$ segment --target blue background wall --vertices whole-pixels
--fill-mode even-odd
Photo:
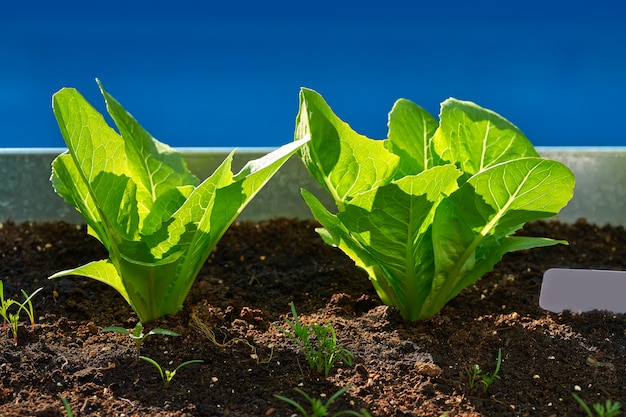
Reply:
[[[626,3],[618,0],[601,2],[530,0],[521,2],[485,1],[386,1],[375,4],[359,1],[307,1],[247,2],[160,1],[156,0],[63,3],[22,6],[16,2],[0,5],[0,147],[64,146],[51,110],[51,95],[63,86],[74,86],[101,111],[105,111],[94,78],[99,77],[107,88],[156,138],[175,146],[276,146],[292,140],[300,86],[313,88],[323,95],[337,114],[360,132],[374,138],[385,138],[387,114],[397,97],[409,98],[437,116],[440,102],[450,96],[475,102],[499,113],[520,127],[536,145],[565,146],[583,145],[626,146],[626,135],[621,128],[626,112]]]

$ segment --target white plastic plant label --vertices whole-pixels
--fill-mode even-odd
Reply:
[[[567,310],[574,312],[585,312],[595,310],[604,310],[615,313],[626,313],[626,271],[567,269],[555,268],[547,270],[544,274],[539,301],[540,307],[551,312],[561,312]]]

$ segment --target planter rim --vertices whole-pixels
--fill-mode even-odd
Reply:
[[[573,199],[554,219],[570,224],[584,217],[588,222],[600,225],[608,224],[615,225],[626,225],[626,147],[568,146],[546,147],[536,147],[541,156],[559,161],[569,167],[576,177],[576,186]],[[0,222],[11,220],[16,222],[31,221],[54,221],[61,220],[77,224],[85,223],[82,217],[54,192],[49,180],[52,160],[68,149],[61,147],[43,147],[39,148],[0,148]],[[300,195],[300,189],[304,188],[316,195],[330,210],[334,210],[334,203],[306,169],[299,158],[295,156],[289,159],[239,216],[240,220],[260,221],[280,217],[311,219],[312,215]],[[190,170],[199,178],[204,179],[211,175],[229,153],[234,150],[233,171],[237,171],[248,161],[265,155],[277,147],[180,147],[176,149],[183,154]]]

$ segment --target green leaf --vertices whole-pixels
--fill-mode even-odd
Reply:
[[[429,293],[430,285],[435,269],[431,239],[431,225],[437,208],[442,200],[457,189],[457,180],[461,173],[452,165],[444,165],[429,169],[416,176],[408,176],[392,183],[358,195],[337,216],[384,272],[384,277],[377,277],[378,281],[386,280],[386,288],[393,290],[395,303],[405,318],[415,320],[420,314],[420,308]]]
[[[128,329],[118,326],[109,326],[102,329],[101,332],[113,332],[126,335],[130,335],[132,334]]]
[[[497,165],[471,177],[458,192],[451,196],[450,200],[467,221],[472,230],[483,235],[494,234],[498,237],[508,234],[516,230],[526,222],[552,216],[558,213],[573,196],[574,178],[570,170],[560,162],[539,158],[523,158]]]
[[[94,232],[116,237],[113,241],[118,241],[124,238],[134,239],[138,232],[139,219],[136,214],[136,201],[133,196],[127,195],[135,192],[134,185],[130,183],[125,161],[124,143],[121,137],[107,125],[103,118],[76,90],[64,88],[53,96],[53,109],[72,159],[64,158],[65,170],[74,180],[64,183],[64,187],[57,189],[57,193],[70,192],[72,196],[61,195],[67,200],[76,202],[85,197],[84,190],[88,192],[91,201],[83,204],[92,206],[86,214],[91,216],[94,209],[98,212],[98,218],[89,219],[95,223],[101,223],[101,227],[94,229]],[[101,241],[107,240],[103,236],[98,235]],[[57,181],[53,178],[53,184]]]
[[[428,112],[409,100],[399,98],[394,105],[389,115],[389,128],[388,139],[384,141],[385,147],[392,152],[400,157],[399,173],[403,176],[417,174],[433,166],[433,154],[431,146],[432,137],[438,126],[438,122]]]
[[[150,330],[146,335],[146,336],[155,335],[164,335],[169,336],[176,337],[180,336],[180,334],[176,332],[166,329],[158,328],[157,328]]]
[[[531,143],[519,129],[501,116],[493,112],[468,101],[462,101],[451,98],[441,103],[440,125],[433,139],[436,152],[445,160],[455,164],[467,174],[473,175],[499,163],[525,157],[539,157]]]
[[[300,93],[300,108],[296,121],[296,140],[315,136],[316,140],[302,147],[301,154],[303,161],[312,174],[333,197],[339,206],[353,198],[356,194],[391,181],[398,167],[400,158],[387,150],[382,141],[375,141],[353,131],[351,127],[337,117],[319,94],[311,90],[302,89]]]
[[[137,187],[137,199],[141,220],[150,219],[142,225],[142,233],[147,235],[153,233],[180,205],[191,190],[189,186],[197,185],[200,181],[188,171],[186,164],[181,154],[170,147],[154,138],[109,94],[105,90],[99,81],[97,82],[105,99],[108,111],[119,130],[124,142],[129,176],[134,180]]]
[[[130,305],[131,301],[127,293],[126,289],[116,268],[110,260],[102,260],[98,261],[94,261],[79,267],[58,272],[49,277],[51,279],[76,275],[91,278],[107,284],[116,290]]]
[[[141,359],[151,364],[158,370],[162,380],[164,384],[167,384],[169,381],[166,382],[166,376],[164,372],[164,370],[156,361],[149,357],[143,356],[139,356],[140,358]]]
[[[565,242],[547,239],[508,237],[522,226],[525,222],[554,216],[573,196],[574,178],[570,170],[559,162],[537,158],[524,158],[497,165],[472,177],[440,207],[433,224],[433,238],[437,270],[433,290],[431,313],[436,313],[448,301],[464,288],[474,283],[485,273],[491,270],[504,254],[511,251],[551,245]]]

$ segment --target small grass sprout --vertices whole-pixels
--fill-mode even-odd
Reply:
[[[605,404],[599,403],[593,403],[593,409],[596,414],[594,414],[584,400],[579,396],[575,393],[571,393],[573,397],[585,411],[588,417],[613,417],[617,416],[622,413],[621,410],[621,402],[614,402],[608,398],[605,402]]]
[[[44,288],[40,287],[31,294],[29,296],[23,289],[21,291],[26,300],[22,303],[16,303],[20,305],[20,311],[24,310],[28,316],[31,324],[31,329],[35,330],[34,329],[35,325],[34,311],[31,298]]]
[[[140,356],[141,359],[151,364],[156,367],[160,374],[165,389],[167,389],[175,375],[176,375],[177,371],[183,367],[193,363],[203,363],[203,360],[192,360],[186,361],[177,366],[174,370],[170,371],[161,367],[161,365],[151,358],[144,356]]]
[[[0,314],[3,318],[3,323],[2,330],[5,331],[7,327],[7,322],[9,321],[8,312],[9,307],[16,301],[9,299],[4,299],[3,283],[4,282],[0,281]]]
[[[3,285],[2,281],[0,281],[0,314],[3,319],[2,331],[6,331],[7,327],[10,329],[16,345],[18,344],[18,335],[20,316],[21,311],[25,311],[29,318],[31,325],[31,327],[34,331],[35,324],[34,309],[31,301],[33,296],[44,288],[39,288],[29,295],[23,290],[21,291],[25,299],[25,301],[21,303],[15,300],[9,298],[5,299]],[[13,306],[19,307],[16,312],[9,312],[9,309]]]
[[[142,323],[138,322],[134,328],[130,330],[119,326],[111,326],[103,328],[101,332],[114,332],[126,335],[135,343],[136,351],[136,356],[135,363],[139,363],[141,345],[149,336],[154,335],[179,336],[181,335],[171,330],[156,328],[146,333],[143,332],[144,328]]]
[[[482,386],[483,393],[486,393],[489,388],[493,383],[496,379],[500,379],[499,372],[501,364],[501,348],[499,348],[497,357],[496,362],[496,367],[493,373],[484,373],[477,363],[472,367],[465,370],[468,376],[469,384],[471,391],[479,385],[483,385]]]
[[[336,332],[331,324],[327,322],[325,325],[313,324],[309,326],[302,325],[297,314],[293,301],[291,304],[291,310],[294,320],[284,319],[291,331],[281,327],[277,327],[281,332],[296,343],[305,356],[310,367],[327,378],[334,364],[340,359],[349,366],[352,366],[353,355],[351,351],[338,345],[337,342]]]
[[[10,313],[8,317],[8,325],[11,332],[12,333],[15,345],[18,345],[18,341],[19,319],[19,314],[16,314]]]
[[[349,385],[342,388],[336,392],[324,403],[318,398],[314,398],[310,396],[305,392],[298,388],[293,389],[303,396],[309,403],[311,410],[310,414],[305,408],[305,407],[293,399],[276,394],[274,396],[278,399],[283,401],[289,404],[298,410],[299,414],[303,417],[324,417],[329,415],[328,409],[333,402],[346,391],[351,387]],[[360,412],[349,410],[339,411],[331,416],[334,417],[345,415],[349,415],[363,417],[371,417],[368,411],[362,408]]]
[[[61,397],[61,401],[66,412],[66,416],[68,417],[72,417],[74,416],[70,405],[68,400],[64,397]]]

